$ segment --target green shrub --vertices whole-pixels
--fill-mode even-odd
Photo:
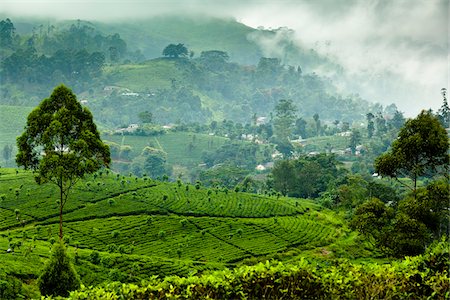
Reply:
[[[14,277],[10,275],[0,273],[0,299],[19,299],[24,298],[23,295],[24,291],[22,287],[22,283],[19,280]]]
[[[70,291],[78,289],[81,283],[78,275],[75,270],[73,265],[67,255],[65,247],[61,241],[55,244],[52,250],[52,254],[49,261],[46,264],[42,273],[38,279],[38,287],[42,295],[63,296],[67,297]]]
[[[101,260],[100,255],[101,254],[97,251],[92,251],[89,255],[89,261],[94,264],[97,265],[99,264]]]

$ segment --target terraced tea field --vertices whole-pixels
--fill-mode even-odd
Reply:
[[[308,249],[327,246],[345,237],[340,228],[341,222],[312,202],[305,200],[272,197],[214,189],[197,188],[192,185],[154,181],[147,178],[126,177],[107,171],[103,171],[80,182],[74,189],[64,210],[64,234],[70,246],[69,252],[75,256],[83,280],[87,283],[96,283],[117,276],[126,281],[138,281],[154,275],[183,275],[210,269],[218,269],[226,265],[233,265],[246,259],[271,256],[295,249]],[[51,243],[58,239],[59,216],[57,206],[58,190],[50,184],[39,186],[35,183],[31,173],[2,168],[0,178],[0,246],[11,272],[33,279],[49,254]],[[7,248],[15,247],[15,254],[5,254]],[[31,263],[35,264],[35,268],[24,267]]]
[[[132,147],[130,157],[132,158],[138,156],[146,146],[151,146],[160,149],[167,153],[167,162],[172,165],[195,166],[201,162],[201,156],[203,151],[207,150],[211,151],[218,148],[225,143],[228,139],[223,137],[211,136],[204,134],[200,134],[185,132],[169,132],[159,136],[132,136],[110,135],[102,137],[106,140],[114,142],[120,145],[127,145]]]
[[[31,111],[32,107],[17,106],[5,105],[0,105],[0,150],[3,150],[5,145],[10,145],[14,147],[13,153],[14,155],[15,151],[16,137],[20,135],[23,131],[23,129],[26,124],[26,120],[27,116]],[[6,163],[3,160],[3,154],[0,158],[0,162]]]

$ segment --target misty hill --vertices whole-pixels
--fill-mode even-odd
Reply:
[[[275,29],[253,28],[239,22],[231,18],[217,18],[201,15],[189,15],[185,16],[173,15],[165,16],[155,16],[147,19],[103,22],[78,20],[74,21],[62,21],[26,18],[11,19],[15,25],[18,34],[28,35],[69,28],[74,24],[85,26],[104,35],[110,35],[119,34],[122,39],[126,41],[130,52],[138,51],[144,56],[140,58],[149,59],[160,57],[165,46],[171,43],[183,43],[198,57],[202,51],[216,49],[224,50],[230,55],[231,61],[246,65],[256,65],[260,57],[272,57],[279,58],[283,64],[300,64],[305,71],[310,72],[319,67],[323,68],[327,65],[337,71],[340,67],[325,57],[319,55],[312,49],[302,48],[293,42],[293,31],[285,27]],[[11,16],[0,14],[0,18],[5,19]]]
[[[0,103],[34,105],[48,94],[48,90],[63,82],[92,102],[94,113],[114,110],[113,102],[132,107],[121,111],[121,116],[126,115],[131,122],[136,120],[136,111],[151,109],[160,122],[205,122],[228,119],[246,124],[254,114],[267,116],[271,113],[276,102],[284,98],[292,99],[297,106],[300,116],[311,116],[317,112],[323,119],[331,121],[338,120],[352,121],[363,118],[370,105],[357,96],[341,95],[331,81],[312,72],[313,68],[336,67],[333,63],[309,50],[300,48],[292,42],[290,31],[285,28],[274,30],[253,29],[230,19],[160,17],[137,23],[103,23],[78,21],[74,22],[44,23],[29,21],[17,25],[17,34],[11,33],[9,44],[3,44],[1,51],[1,71],[4,78]],[[191,58],[161,59],[163,49],[170,43],[184,44]],[[142,95],[151,95],[153,99],[143,99],[120,97],[130,92]],[[104,89],[109,86],[116,86],[122,89],[115,95],[105,94]],[[117,116],[110,115],[107,123],[117,125]],[[95,103],[101,103],[101,109],[95,108]]]

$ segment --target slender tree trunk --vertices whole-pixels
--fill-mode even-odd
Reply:
[[[63,229],[62,225],[63,221],[62,215],[63,217],[63,188],[61,185],[60,190],[60,207],[59,216],[60,214],[59,223],[59,236],[61,242],[63,238]]]

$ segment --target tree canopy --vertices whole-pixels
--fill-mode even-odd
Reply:
[[[413,190],[416,190],[418,177],[426,175],[432,175],[442,168],[448,169],[449,159],[448,153],[449,143],[446,131],[442,126],[438,119],[429,112],[423,111],[415,118],[407,121],[400,131],[397,139],[393,142],[390,150],[376,159],[375,164],[376,171],[381,175],[388,176],[393,178],[408,177],[412,179],[414,185]]]
[[[163,53],[161,53],[165,56],[177,58],[181,56],[183,57],[188,55],[188,49],[184,46],[185,45],[180,43],[176,45],[174,44],[170,44],[164,48]]]
[[[103,166],[108,166],[110,162],[110,154],[109,147],[102,142],[91,113],[86,107],[82,107],[71,90],[63,85],[56,87],[50,97],[42,101],[28,116],[25,130],[22,135],[17,138],[18,153],[16,159],[17,165],[37,172],[36,179],[38,184],[49,182],[56,184],[60,190],[60,237],[62,240],[62,211],[70,190],[80,178],[87,174],[93,173]]]

